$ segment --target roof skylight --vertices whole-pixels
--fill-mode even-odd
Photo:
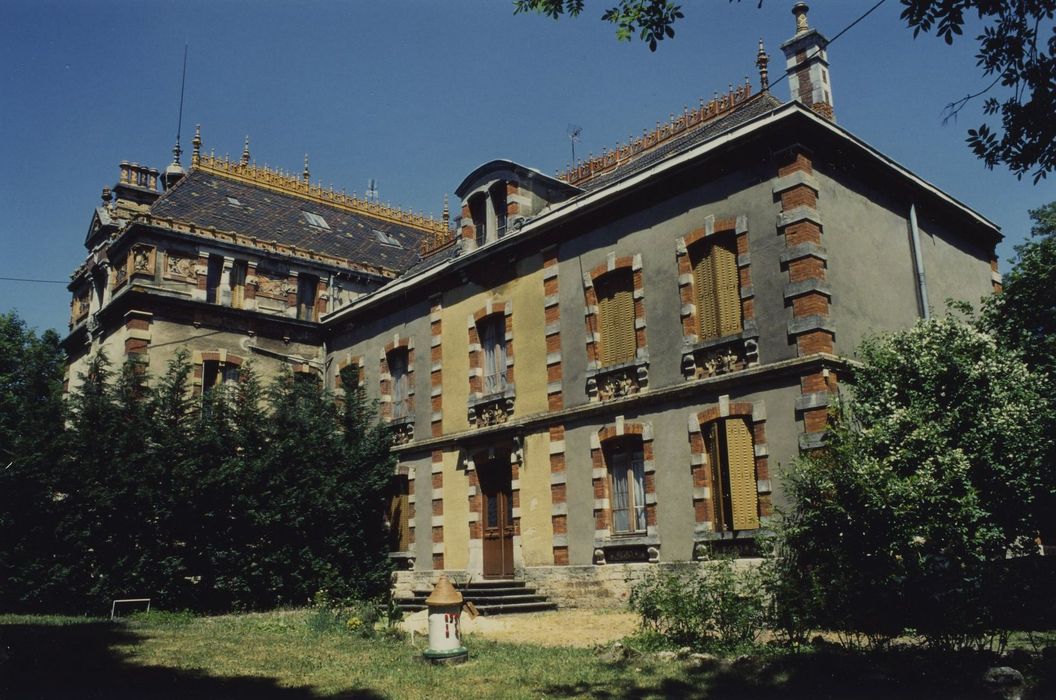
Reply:
[[[393,246],[402,248],[402,244],[397,239],[386,233],[377,229],[373,229],[374,236],[377,241],[385,245]]]
[[[301,210],[307,222],[312,226],[328,230],[330,230],[330,227],[326,220],[321,216],[312,212]]]

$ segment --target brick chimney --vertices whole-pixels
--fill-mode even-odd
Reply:
[[[792,98],[830,120],[835,121],[833,111],[832,96],[826,48],[829,40],[816,30],[810,27],[807,20],[808,6],[805,2],[797,2],[792,10],[796,20],[796,34],[780,46],[786,57],[786,70]]]

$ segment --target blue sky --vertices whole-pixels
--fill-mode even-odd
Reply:
[[[84,257],[83,240],[102,187],[115,183],[121,159],[165,168],[175,136],[183,46],[189,44],[183,135],[186,164],[195,123],[201,123],[205,149],[237,156],[248,133],[256,161],[298,172],[307,151],[314,180],[362,194],[370,177],[377,180],[382,201],[439,216],[443,199],[478,164],[502,156],[551,173],[570,162],[569,124],[583,127],[577,154],[597,153],[748,76],[758,85],[754,59],[759,37],[771,52],[771,80],[782,74],[779,44],[794,32],[790,0],[764,1],[686,0],[676,37],[651,54],[642,43],[618,43],[611,28],[597,19],[608,2],[588,2],[584,16],[575,20],[513,15],[511,0],[325,1],[227,0],[164,2],[6,0],[0,7],[0,148],[5,166],[0,173],[0,276],[64,280]],[[981,119],[978,104],[965,109],[958,123],[941,124],[944,105],[987,84],[975,66],[975,41],[964,39],[951,48],[931,35],[915,39],[900,21],[898,0],[890,0],[829,48],[837,121],[859,137],[1001,225],[1007,238],[999,249],[1003,267],[1030,227],[1026,211],[1056,198],[1056,181],[1019,181],[1003,170],[987,171],[964,144],[965,131]],[[66,331],[69,297],[63,285],[0,281],[0,312],[14,309],[33,326]],[[832,37],[874,3],[854,0],[812,0],[810,23]],[[787,81],[773,91],[788,100]]]

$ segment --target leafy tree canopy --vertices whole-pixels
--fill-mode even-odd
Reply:
[[[994,127],[985,123],[968,131],[967,144],[989,169],[997,165],[1006,166],[1019,177],[1030,174],[1036,184],[1056,167],[1056,78],[1056,0],[899,0],[903,6],[901,17],[915,35],[934,32],[950,45],[963,32],[967,17],[975,14],[983,24],[983,32],[975,38],[979,46],[977,65],[993,81],[983,90],[947,105],[948,116],[955,116],[969,101],[988,95],[983,104],[985,114],[999,116],[1001,125]],[[674,37],[674,24],[684,17],[681,6],[670,0],[621,0],[602,13],[602,20],[615,24],[617,39],[628,42],[637,34],[654,52],[662,39]],[[515,13],[534,12],[557,18],[562,15],[577,16],[584,10],[585,0],[514,0]],[[1007,90],[1000,99],[990,92],[999,85]]]
[[[914,328],[862,344],[863,367],[855,373],[852,406],[837,413],[827,449],[797,463],[788,480],[795,508],[785,520],[785,544],[796,565],[784,569],[806,579],[800,590],[816,590],[817,625],[890,639],[911,628],[938,644],[959,646],[1004,626],[1021,611],[1009,590],[1014,566],[1008,555],[1029,563],[1041,522],[1056,485],[1045,458],[1051,447],[1044,397],[1036,377],[1017,355],[998,346],[993,337],[960,320],[938,319],[919,322]]]

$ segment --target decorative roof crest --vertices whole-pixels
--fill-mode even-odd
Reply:
[[[672,139],[707,123],[716,118],[732,111],[753,97],[751,85],[747,78],[739,87],[730,86],[727,94],[717,95],[706,103],[701,98],[699,108],[691,110],[685,107],[681,115],[671,115],[669,120],[662,124],[658,121],[655,130],[644,129],[641,137],[629,139],[628,144],[617,144],[615,149],[605,149],[601,156],[595,157],[591,154],[586,161],[580,161],[564,172],[557,173],[558,179],[577,185],[632,161]]]
[[[240,161],[231,161],[227,156],[220,158],[212,153],[200,155],[194,165],[197,169],[241,182],[306,199],[353,213],[366,215],[381,220],[408,226],[434,234],[447,234],[447,226],[433,217],[402,210],[386,204],[372,202],[328,188],[324,188],[321,184],[311,184],[307,179],[307,161],[305,165],[305,172],[299,175],[250,163],[248,159],[248,140]]]

